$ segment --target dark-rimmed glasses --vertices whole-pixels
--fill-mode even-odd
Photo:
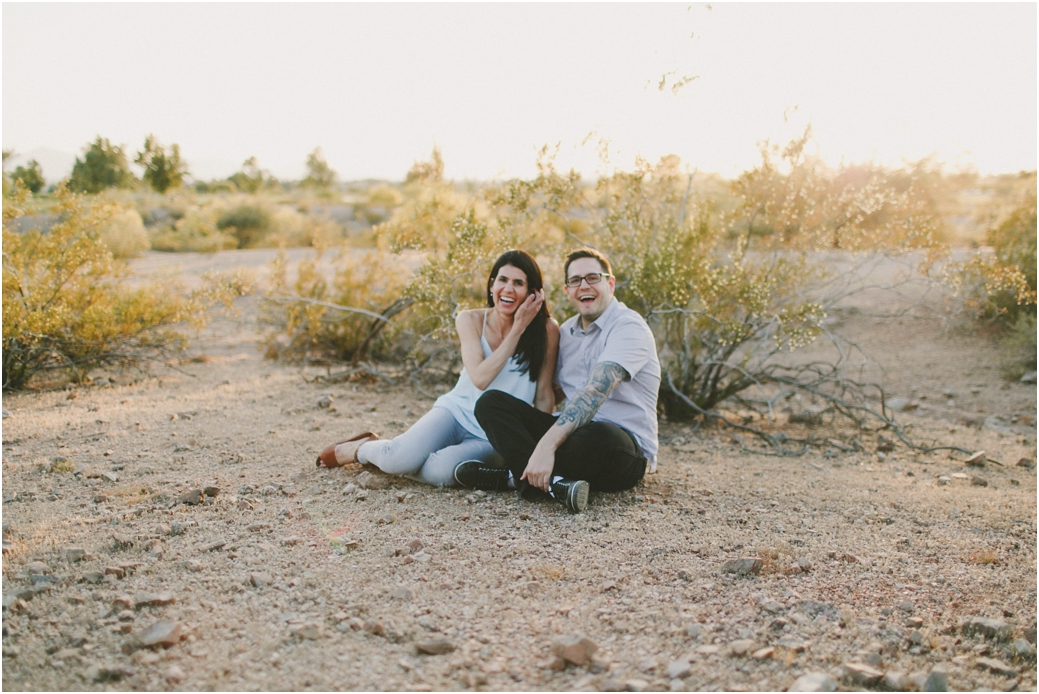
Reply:
[[[566,286],[570,288],[578,288],[583,281],[590,285],[598,284],[601,280],[613,276],[608,273],[590,273],[583,276],[573,276],[566,279]]]

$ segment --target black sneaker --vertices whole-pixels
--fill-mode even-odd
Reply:
[[[551,485],[552,494],[554,498],[565,504],[568,510],[572,513],[581,513],[587,509],[590,488],[588,482],[581,480],[569,480],[561,479]]]
[[[507,488],[509,472],[506,468],[495,467],[478,460],[460,462],[454,469],[454,478],[459,485],[465,488],[489,491],[500,491]]]

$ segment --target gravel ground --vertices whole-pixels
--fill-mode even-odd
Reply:
[[[911,325],[911,340],[850,314],[846,328],[894,346],[879,367],[884,382],[926,406],[900,416],[916,438],[987,451],[984,467],[966,467],[962,454],[915,454],[900,444],[880,458],[875,434],[860,435],[867,452],[818,451],[787,460],[754,455],[732,431],[662,422],[659,472],[629,493],[593,495],[589,512],[574,517],[552,502],[530,504],[512,495],[434,489],[361,467],[321,471],[312,464],[318,451],[333,440],[371,428],[386,436],[402,431],[432,404],[410,388],[373,383],[322,385],[306,381],[319,373],[261,360],[246,298],[246,319],[219,322],[195,343],[196,360],[146,376],[120,373],[89,387],[3,397],[3,690],[784,690],[790,688],[1036,690],[1036,580],[1035,386],[999,381],[990,344],[942,332],[928,322]]]

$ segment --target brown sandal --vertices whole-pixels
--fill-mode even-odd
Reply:
[[[338,462],[336,458],[335,451],[336,447],[341,444],[365,439],[374,440],[378,440],[379,436],[371,432],[365,432],[346,440],[338,442],[328,447],[321,452],[317,458],[315,466],[320,467],[335,468],[345,465]],[[352,462],[359,463],[355,450],[354,458]]]

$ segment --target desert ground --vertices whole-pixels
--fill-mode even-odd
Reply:
[[[558,503],[527,503],[513,494],[432,488],[365,468],[316,469],[314,457],[326,445],[367,429],[386,437],[401,432],[433,404],[405,381],[320,382],[327,369],[270,362],[259,351],[258,295],[239,299],[239,315],[223,315],[195,339],[186,360],[147,372],[99,372],[89,385],[3,396],[3,689],[16,690],[543,690],[607,691],[826,690],[1036,690],[1036,385],[1004,380],[993,341],[957,328],[936,305],[895,318],[874,318],[877,306],[847,303],[830,323],[864,347],[871,376],[915,407],[896,415],[915,441],[986,451],[981,466],[968,466],[960,452],[878,451],[878,432],[861,432],[862,451],[817,447],[801,457],[769,457],[753,452],[749,439],[724,427],[661,421],[659,469],[631,492],[593,495],[588,512],[571,516]],[[177,256],[186,274],[243,262],[261,268],[269,255]],[[149,253],[135,265],[139,273],[158,269],[171,256]]]

